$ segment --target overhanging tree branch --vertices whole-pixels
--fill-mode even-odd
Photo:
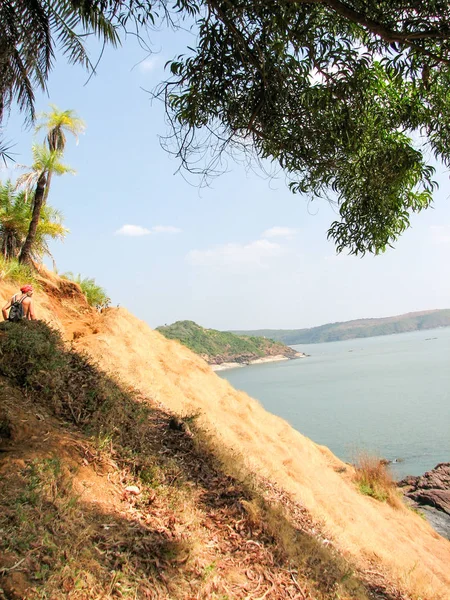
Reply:
[[[445,30],[431,29],[415,32],[402,32],[387,26],[381,22],[371,18],[339,0],[287,0],[293,4],[319,4],[330,9],[342,17],[350,21],[363,27],[373,34],[378,36],[388,43],[398,43],[403,45],[440,63],[450,65],[450,59],[429,50],[420,45],[414,43],[415,39],[424,41],[431,40],[446,41],[450,40],[450,29],[447,23]]]

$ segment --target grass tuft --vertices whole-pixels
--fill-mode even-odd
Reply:
[[[96,283],[94,278],[83,277],[79,274],[75,275],[70,272],[68,272],[62,275],[63,278],[68,279],[80,285],[82,291],[85,296],[87,301],[90,306],[94,306],[102,308],[108,307],[111,301],[106,292],[105,289]]]
[[[34,287],[39,288],[40,284],[36,278],[36,272],[32,267],[26,264],[20,264],[18,259],[6,259],[2,256],[0,256],[0,280],[5,280],[21,284],[32,283]]]
[[[389,470],[386,464],[379,458],[363,452],[357,459],[355,466],[355,480],[360,492],[382,502],[386,502],[395,508],[399,508],[402,504],[395,483]]]

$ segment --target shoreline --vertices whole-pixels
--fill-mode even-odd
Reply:
[[[289,360],[294,360],[300,358],[305,358],[307,355],[303,353],[298,353],[300,355],[292,358],[282,355],[277,355],[273,356],[263,357],[246,362],[226,362],[218,364],[210,364],[211,369],[216,372],[230,369],[237,368],[245,367],[257,364],[261,364],[273,362],[277,362]]]

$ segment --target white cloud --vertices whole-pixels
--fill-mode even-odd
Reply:
[[[161,57],[159,56],[153,56],[153,55],[139,63],[139,67],[140,71],[144,73],[148,73],[154,70],[160,66],[161,62]]]
[[[264,239],[260,239],[246,244],[231,243],[204,250],[192,250],[185,256],[188,263],[194,266],[211,267],[231,267],[236,266],[243,267],[266,267],[268,259],[281,256],[285,251],[280,245]]]
[[[148,235],[152,232],[148,229],[137,225],[125,224],[119,229],[114,233],[117,235],[121,235],[134,237]]]
[[[262,237],[265,238],[282,237],[287,238],[291,238],[296,235],[297,229],[287,227],[275,226],[263,232]]]
[[[450,226],[432,226],[430,227],[432,239],[435,244],[450,244]]]
[[[157,225],[158,226],[153,226],[151,229],[152,232],[157,233],[168,233],[173,234],[180,233],[182,229],[173,226],[169,226]]]
[[[154,226],[150,229],[137,225],[126,224],[119,229],[114,233],[117,235],[122,235],[132,237],[145,236],[145,235],[165,233],[172,234],[180,233],[182,229],[172,226],[166,226],[160,225]]]

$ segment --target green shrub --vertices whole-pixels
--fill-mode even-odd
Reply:
[[[79,274],[75,275],[70,272],[66,272],[62,277],[78,283],[90,306],[107,307],[110,303],[110,299],[104,289],[96,283],[94,278],[84,278]]]
[[[0,280],[5,280],[21,284],[32,283],[35,287],[39,287],[39,284],[35,276],[35,272],[31,266],[24,264],[20,264],[17,259],[6,259],[2,256],[0,256]]]
[[[23,320],[15,324],[7,321],[0,323],[0,374],[13,380],[23,387],[40,389],[49,386],[54,387],[57,383],[58,370],[64,366],[63,342],[59,332],[50,328],[42,321],[33,321]],[[47,379],[54,379],[53,383]]]

